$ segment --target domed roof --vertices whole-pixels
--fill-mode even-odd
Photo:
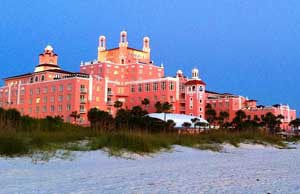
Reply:
[[[47,45],[45,49],[45,51],[53,51],[53,47],[51,45]]]
[[[197,72],[198,74],[199,70],[197,68],[193,68],[192,71],[193,72]]]

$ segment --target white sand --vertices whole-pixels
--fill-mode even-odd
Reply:
[[[219,153],[208,151],[204,151],[178,146],[175,147],[172,153],[165,152],[157,154],[152,157],[143,157],[139,156],[134,160],[110,157],[105,153],[101,151],[85,152],[77,152],[74,161],[55,159],[47,163],[43,163],[33,164],[29,158],[20,158],[8,159],[0,158],[0,194],[29,193],[94,193],[114,193],[118,194],[125,193],[198,193],[224,193],[228,194],[235,193],[300,193],[300,149],[297,144],[297,149],[279,149],[257,145],[250,145],[244,144],[239,149],[225,144],[225,152]]]

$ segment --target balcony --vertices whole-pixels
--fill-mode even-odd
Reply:
[[[108,101],[107,100],[106,105],[111,106],[113,105],[113,102],[112,101]]]
[[[80,99],[80,103],[83,104],[84,104],[88,101],[85,99]]]
[[[112,91],[107,91],[107,95],[110,96],[114,95]]]
[[[87,89],[85,88],[80,88],[80,92],[83,93],[87,93]]]
[[[179,110],[181,111],[185,111],[185,107],[180,107]]]
[[[86,109],[80,109],[79,113],[81,114],[85,114],[87,112]]]
[[[181,103],[185,103],[187,101],[183,98],[180,98],[179,101]]]

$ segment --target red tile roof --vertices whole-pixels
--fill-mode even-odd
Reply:
[[[201,80],[190,80],[186,82],[185,85],[194,85],[199,84],[206,85],[206,83]]]

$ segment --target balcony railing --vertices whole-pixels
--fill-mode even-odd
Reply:
[[[187,101],[183,98],[180,98],[179,101],[181,103],[185,103]]]
[[[107,93],[110,97],[111,95],[112,97],[113,93],[112,91],[108,91]]]
[[[88,101],[85,99],[80,99],[80,103],[84,104],[85,103]]]
[[[83,93],[87,93],[87,89],[85,88],[80,88],[80,92]]]
[[[112,106],[113,104],[113,102],[112,101],[108,101],[105,103],[109,106]]]
[[[79,113],[83,114],[87,112],[86,109],[80,109]]]

